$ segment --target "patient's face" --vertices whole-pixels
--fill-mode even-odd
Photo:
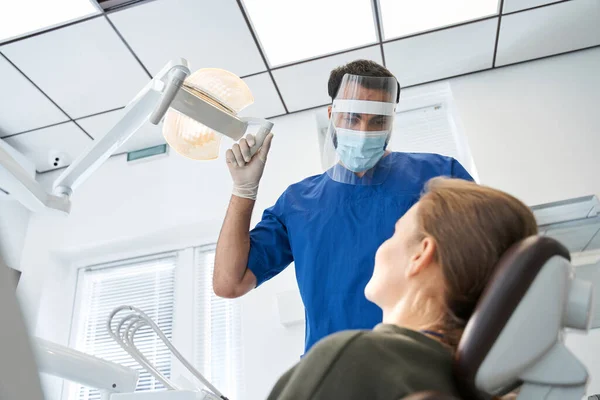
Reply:
[[[365,294],[368,299],[376,304],[381,308],[392,307],[397,303],[409,278],[407,277],[406,270],[412,257],[418,246],[417,236],[419,227],[418,222],[418,202],[396,223],[395,231],[392,237],[381,245],[376,253],[374,273],[371,279],[365,289]]]

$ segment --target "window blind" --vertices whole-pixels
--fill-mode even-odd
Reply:
[[[243,380],[241,321],[240,301],[220,298],[215,295],[212,286],[215,251],[214,246],[196,247],[194,256],[195,272],[195,319],[194,342],[195,364],[202,374],[219,390],[230,399],[244,400]]]
[[[163,388],[162,384],[139,366],[108,334],[106,324],[110,312],[115,308],[122,305],[132,305],[138,307],[154,320],[169,339],[171,339],[173,327],[174,295],[176,255],[164,255],[140,259],[130,260],[105,266],[81,269],[76,299],[80,307],[72,326],[79,326],[75,345],[77,349],[96,356],[140,371],[140,377],[136,391],[156,390]],[[150,329],[141,329],[136,335],[136,344],[146,356],[165,376],[170,377],[171,363],[171,354],[164,345]],[[70,391],[69,400],[95,400],[100,399],[99,391],[79,386],[74,390]]]
[[[437,105],[403,112],[396,114],[390,148],[395,151],[425,153],[435,153],[452,157],[460,161],[458,149],[450,119],[445,105]]]

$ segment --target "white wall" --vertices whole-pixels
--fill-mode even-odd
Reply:
[[[479,175],[481,182],[508,191],[532,205],[596,193],[600,193],[600,113],[598,109],[600,96],[600,48],[584,51],[463,77],[450,81],[454,97]]]
[[[21,256],[26,236],[30,212],[19,203],[13,200],[5,199],[0,199],[0,256],[9,267],[20,270]]]

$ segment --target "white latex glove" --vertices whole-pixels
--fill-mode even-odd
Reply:
[[[226,159],[229,170],[233,180],[233,195],[244,198],[255,200],[257,195],[260,180],[263,174],[267,157],[271,144],[273,134],[269,133],[266,137],[261,147],[252,158],[250,155],[250,148],[256,144],[254,135],[250,134],[243,138],[230,149],[226,151]]]

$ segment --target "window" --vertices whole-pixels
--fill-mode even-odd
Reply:
[[[187,359],[220,391],[231,399],[242,400],[244,394],[242,345],[241,340],[241,307],[237,300],[222,299],[214,295],[212,283],[215,249],[215,245],[181,250],[177,252],[133,259],[85,268],[79,270],[75,305],[71,333],[71,346],[79,350],[139,370],[141,375],[136,391],[162,390],[163,385],[145,371],[111,339],[105,327],[109,313],[115,308],[122,305],[133,305],[146,312]],[[162,373],[176,383],[182,378],[191,382],[195,381],[152,331],[139,331],[135,338],[139,348]],[[99,392],[73,384],[68,384],[65,399],[72,400],[100,400]]]
[[[238,301],[220,298],[215,295],[212,286],[212,280],[214,265],[215,250],[214,246],[197,247],[194,254],[195,292],[195,326],[194,343],[195,353],[194,357],[195,365],[204,376],[220,391],[230,399],[243,400],[243,367],[241,335],[241,323],[240,306]]]
[[[394,151],[421,153],[434,153],[456,158],[477,182],[478,176],[466,138],[459,127],[460,126],[456,112],[453,108],[451,99],[447,99],[436,105],[420,107],[415,109],[398,112],[395,119],[392,138],[389,148]]]
[[[141,309],[153,319],[168,338],[172,338],[173,328],[175,271],[177,258],[175,254],[170,254],[129,260],[116,263],[85,268],[79,271],[76,304],[77,309],[74,314],[72,335],[74,335],[75,348],[79,350],[140,371],[140,377],[136,391],[143,391],[161,389],[163,385],[138,365],[109,335],[105,326],[110,312],[115,308],[122,305],[132,305]],[[148,358],[165,376],[170,377],[171,367],[171,353],[150,329],[139,331],[136,342],[139,348]],[[100,392],[78,385],[69,385],[68,400],[93,400],[100,399]]]
[[[402,152],[429,153],[435,153],[459,159],[457,145],[454,139],[448,115],[443,105],[436,105],[415,110],[405,111],[397,114],[394,124],[394,131],[391,142],[391,148],[395,150],[401,149]]]

